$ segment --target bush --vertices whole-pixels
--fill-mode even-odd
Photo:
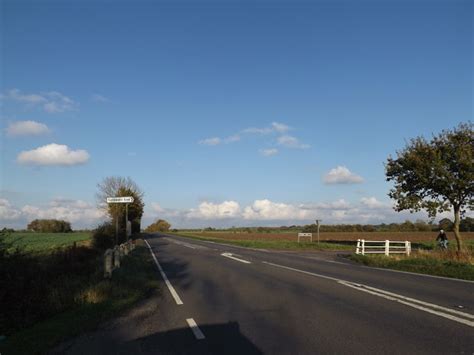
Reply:
[[[99,225],[93,233],[92,238],[92,246],[97,249],[102,250],[106,249],[111,248],[115,245],[115,229],[113,225],[109,222],[104,222],[103,224]]]
[[[28,224],[27,229],[31,231],[45,233],[68,233],[73,231],[69,222],[63,220],[45,219],[36,219]]]

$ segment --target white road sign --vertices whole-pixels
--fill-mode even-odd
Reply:
[[[131,196],[129,197],[108,197],[107,199],[107,203],[132,203],[134,202],[134,198]]]

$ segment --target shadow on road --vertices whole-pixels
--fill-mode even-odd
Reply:
[[[136,339],[123,346],[122,350],[130,349],[135,349],[139,343],[140,353],[147,354],[244,354],[248,355],[263,354],[257,347],[240,332],[239,324],[236,322],[230,322],[226,324],[204,325],[198,325],[206,338],[198,341],[194,336],[190,328],[184,328],[153,334],[142,338]]]

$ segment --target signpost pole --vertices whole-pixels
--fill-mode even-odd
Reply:
[[[125,223],[125,230],[126,240],[128,243],[128,203],[126,203],[125,206],[126,206]]]
[[[317,230],[317,240],[319,245],[320,241],[320,233],[319,235],[320,227],[320,222],[323,220],[316,220]]]
[[[119,230],[118,225],[118,214],[117,212],[115,219],[116,224],[115,233],[115,245],[118,245],[118,228]]]
[[[125,226],[125,231],[127,242],[128,240],[127,226],[128,218],[128,204],[134,202],[134,200],[133,196],[120,196],[118,197],[107,197],[107,202],[108,204],[115,203],[125,203],[126,205]],[[120,215],[118,208],[116,211],[115,218],[116,227],[115,225],[116,232],[115,235],[115,244],[118,245],[118,232],[119,226],[118,228],[119,213]]]

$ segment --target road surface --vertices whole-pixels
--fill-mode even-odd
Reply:
[[[284,252],[248,249],[160,234],[149,234],[146,238],[157,264],[157,276],[162,282],[161,294],[148,299],[128,313],[107,324],[97,332],[84,335],[63,346],[59,351],[70,354],[313,354],[321,353],[368,354],[474,354],[474,283],[371,268],[350,263],[332,253],[299,252]]]

